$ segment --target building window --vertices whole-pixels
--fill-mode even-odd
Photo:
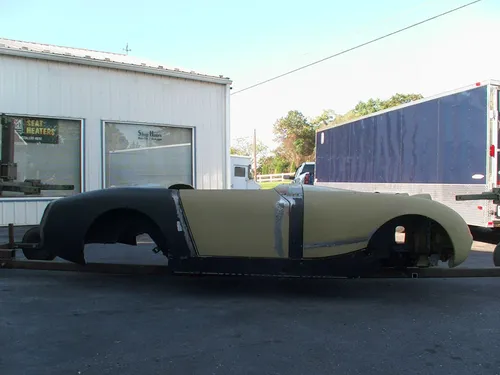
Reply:
[[[167,126],[115,123],[108,122],[104,123],[105,135],[105,187],[136,186],[168,187],[177,183],[193,185],[192,139],[193,139],[192,129]]]
[[[81,121],[22,116],[5,116],[6,126],[14,126],[14,161],[17,165],[17,172],[16,181],[21,182],[28,180],[40,180],[41,184],[60,185],[73,185],[73,189],[63,190],[42,190],[36,193],[25,194],[24,192],[5,192],[1,193],[1,198],[26,196],[26,195],[42,197],[60,197],[81,193]],[[7,146],[1,144],[0,136],[0,148]]]
[[[235,167],[234,174],[235,177],[246,177],[246,171],[244,167],[237,167],[239,166]]]

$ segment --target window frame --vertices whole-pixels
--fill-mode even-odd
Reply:
[[[145,122],[135,121],[127,121],[103,120],[102,118],[101,123],[101,180],[100,178],[101,189],[107,189],[107,184],[106,180],[107,175],[106,156],[106,138],[105,136],[106,124],[129,125],[137,125],[144,126],[161,127],[185,129],[189,129],[191,132],[191,156],[192,160],[191,165],[191,175],[193,186],[196,190],[197,187],[196,170],[196,126],[191,126],[177,125],[166,123]]]
[[[86,126],[85,119],[80,117],[60,116],[54,116],[39,114],[35,115],[33,114],[5,112],[0,112],[7,117],[33,118],[42,119],[48,119],[79,122],[80,124],[79,131],[80,129],[79,156],[79,183],[80,187],[79,191],[75,189],[75,194],[79,194],[86,191],[86,179],[85,172],[86,164],[85,159],[86,155],[85,150],[85,128]],[[18,195],[20,196],[5,197],[0,195],[0,202],[14,202],[25,201],[30,202],[50,201],[65,197],[64,195],[44,196],[40,196]]]
[[[233,177],[243,178],[247,178],[247,167],[246,167],[239,165],[235,165],[233,171],[234,169]],[[244,171],[244,175],[242,176],[237,176],[236,173],[236,169],[242,169]]]

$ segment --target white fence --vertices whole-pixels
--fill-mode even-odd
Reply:
[[[258,183],[263,182],[273,182],[290,181],[285,179],[285,176],[294,176],[294,173],[282,173],[278,174],[269,174],[257,175],[257,181]]]

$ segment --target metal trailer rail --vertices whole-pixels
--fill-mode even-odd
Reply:
[[[112,263],[89,263],[84,266],[62,262],[31,261],[17,260],[4,260],[0,262],[0,268],[12,269],[58,271],[126,275],[153,275],[176,276],[188,275],[211,276],[239,276],[262,277],[289,278],[316,279],[336,279],[345,277],[321,276],[298,276],[271,274],[260,274],[214,273],[194,273],[172,272],[168,266],[126,264]],[[355,278],[373,279],[416,278],[470,278],[493,277],[500,277],[500,267],[490,267],[486,268],[456,268],[452,269],[444,268],[429,268],[423,269],[411,268],[404,270],[385,270],[384,272],[360,276]]]
[[[320,276],[295,276],[271,274],[206,273],[190,272],[172,272],[167,265],[144,265],[120,263],[88,263],[84,266],[68,262],[54,261],[41,261],[16,259],[16,251],[25,248],[35,248],[37,244],[27,243],[16,243],[14,239],[14,224],[9,224],[8,228],[9,242],[0,246],[0,268],[10,269],[68,271],[90,273],[136,275],[166,275],[171,276],[180,275],[227,276],[277,277],[282,278],[312,278],[331,279],[340,277]],[[363,275],[359,278],[460,278],[500,277],[500,264],[486,268],[443,268],[439,267],[431,268],[410,268],[402,270],[394,269],[387,269],[380,273]]]
[[[480,194],[468,194],[456,195],[455,198],[456,201],[489,200],[491,200],[493,204],[500,205],[500,188],[495,186],[491,191],[487,192],[483,192]],[[494,232],[486,233],[477,232],[477,237],[482,237],[490,243],[494,243],[499,240],[499,232],[497,227]],[[493,253],[493,261],[495,266],[500,267],[500,244],[498,241]],[[473,232],[478,229],[474,228],[470,231]]]

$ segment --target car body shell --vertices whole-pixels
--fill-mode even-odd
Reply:
[[[359,274],[357,267],[367,256],[359,253],[367,248],[374,233],[386,223],[395,218],[406,215],[418,215],[432,220],[441,225],[449,236],[454,251],[448,262],[450,268],[459,265],[467,258],[472,244],[472,237],[466,223],[456,212],[444,205],[433,201],[426,195],[385,194],[360,192],[298,184],[284,184],[270,190],[213,190],[142,188],[114,188],[83,193],[51,202],[44,213],[40,225],[40,247],[48,249],[61,258],[84,265],[84,245],[90,242],[122,242],[128,228],[127,214],[136,213],[154,227],[151,237],[169,258],[169,264],[180,269],[191,260],[195,262],[185,269],[203,268],[201,261],[215,269],[224,263],[224,269],[248,269],[244,261],[257,263],[261,266],[267,264],[286,264],[301,268],[309,262],[322,263],[326,273],[335,264],[338,270],[344,269],[343,262],[349,263],[350,273]],[[87,235],[97,221],[102,227],[102,238],[98,236],[90,241]],[[120,213],[114,219],[100,222],[98,220],[113,212]]]

